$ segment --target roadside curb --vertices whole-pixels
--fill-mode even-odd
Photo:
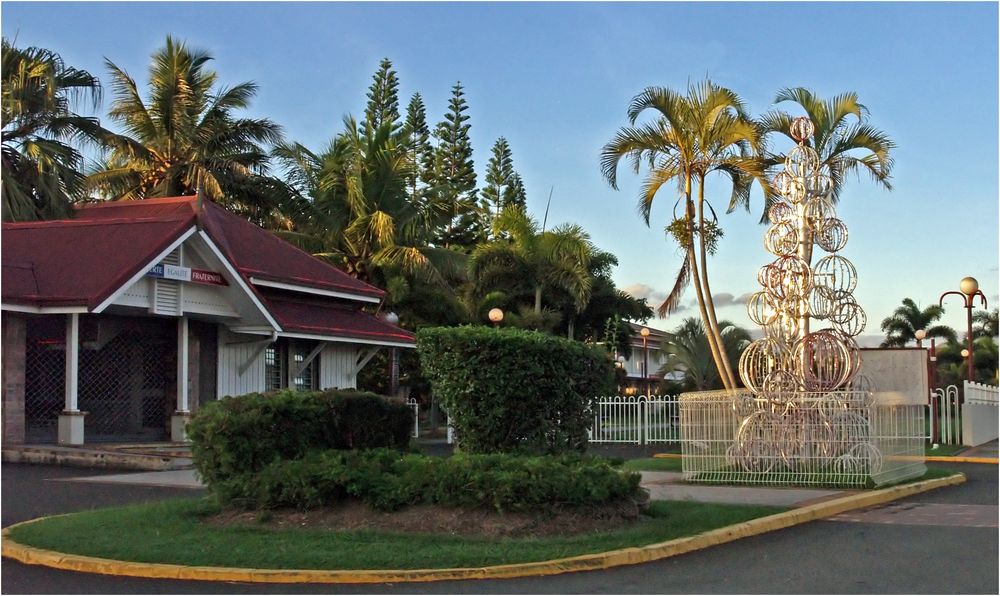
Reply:
[[[960,473],[948,477],[922,481],[859,494],[855,494],[687,537],[641,547],[633,547],[606,552],[538,562],[474,568],[395,570],[283,570],[188,566],[169,564],[147,564],[67,554],[22,545],[10,540],[9,533],[14,528],[58,516],[50,516],[19,523],[3,529],[2,555],[22,563],[78,572],[157,579],[169,579],[263,583],[389,583],[481,579],[502,579],[544,576],[580,571],[599,570],[654,561],[840,514],[848,511],[885,503],[901,498],[939,488],[964,483],[966,476]]]

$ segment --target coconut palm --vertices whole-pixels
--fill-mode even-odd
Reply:
[[[890,176],[893,163],[891,152],[896,146],[888,135],[868,123],[868,108],[858,101],[858,95],[853,92],[843,93],[825,101],[807,88],[798,87],[782,89],[776,96],[775,103],[793,102],[799,105],[813,123],[815,130],[813,138],[805,142],[818,152],[822,164],[828,167],[832,182],[832,201],[838,202],[848,174],[866,172],[878,186],[891,190]],[[790,125],[796,116],[775,109],[763,116],[760,120],[766,135],[776,134],[783,135],[796,144],[790,133]],[[784,161],[785,155],[771,154],[764,160],[767,165],[775,165]],[[766,217],[766,205],[762,220]]]
[[[469,269],[474,293],[480,297],[496,289],[525,288],[534,293],[533,315],[542,316],[543,306],[542,298],[544,288],[557,288],[572,297],[577,313],[585,308],[590,298],[592,279],[589,268],[591,256],[596,250],[590,241],[589,235],[579,226],[565,224],[548,231],[540,230],[537,222],[528,215],[523,206],[514,204],[503,210],[494,222],[494,236],[503,238],[478,245],[469,258]]]
[[[757,125],[749,116],[745,105],[733,91],[707,81],[689,87],[686,96],[662,87],[649,87],[633,99],[628,111],[630,126],[624,127],[603,148],[601,158],[602,173],[611,186],[617,189],[617,167],[622,158],[628,158],[634,172],[638,174],[644,164],[648,169],[640,192],[638,211],[648,226],[654,198],[666,183],[677,183],[679,196],[674,209],[674,218],[666,230],[678,242],[685,256],[670,293],[658,310],[661,317],[676,309],[685,286],[692,280],[707,335],[711,354],[726,388],[734,388],[736,382],[729,361],[723,357],[721,331],[716,317],[707,267],[707,256],[713,253],[722,233],[715,210],[705,197],[705,181],[710,174],[718,173],[728,177],[732,185],[729,208],[748,203],[751,184],[757,179],[769,192],[763,163],[753,156],[761,150],[761,134]],[[657,118],[651,123],[637,124],[639,117],[648,111],[654,112]]]
[[[383,283],[394,274],[416,277],[447,287],[447,280],[463,277],[466,257],[453,251],[429,246],[431,217],[419,203],[412,201],[407,191],[406,180],[412,166],[406,152],[409,131],[387,122],[373,130],[369,125],[361,126],[349,115],[344,121],[344,132],[337,136],[321,154],[315,154],[300,144],[282,144],[275,148],[274,155],[283,168],[290,187],[304,206],[297,217],[294,231],[278,232],[281,236],[334,263],[352,275],[362,280]]]
[[[1000,333],[1000,323],[998,323],[998,309],[993,309],[992,311],[980,310],[973,313],[973,336],[977,338],[980,337],[997,337]]]
[[[207,197],[259,221],[264,220],[280,201],[282,186],[267,176],[269,155],[264,145],[281,141],[281,128],[270,120],[238,117],[236,113],[247,108],[258,88],[254,82],[245,82],[227,88],[218,86],[218,74],[207,67],[213,57],[203,51],[192,49],[168,36],[164,47],[154,52],[148,74],[147,93],[144,99],[135,80],[124,70],[108,60],[114,100],[108,116],[125,129],[124,133],[110,138],[110,150],[103,165],[89,177],[89,184],[110,199],[136,199],[194,194],[200,186]]]
[[[937,305],[931,305],[921,310],[917,304],[910,298],[904,298],[901,306],[881,322],[881,330],[887,334],[886,340],[882,342],[881,347],[902,347],[915,339],[915,331],[922,329],[926,332],[926,338],[941,338],[953,343],[956,339],[956,334],[954,330],[944,325],[932,325],[944,314],[944,309]]]
[[[96,118],[81,116],[70,109],[74,99],[87,99],[96,108],[102,96],[99,80],[86,71],[66,65],[59,55],[47,49],[33,47],[16,49],[7,39],[2,39],[2,180],[2,220],[17,221],[68,217],[71,203],[83,197],[85,176],[80,172],[84,159],[72,142],[99,143],[106,133]]]
[[[709,341],[702,321],[689,316],[675,331],[668,333],[661,345],[661,351],[667,357],[659,372],[665,377],[668,373],[681,372],[685,375],[685,385],[696,391],[721,388],[722,384],[710,352]],[[752,340],[748,332],[728,321],[720,321],[720,326],[724,352],[731,364],[735,366],[745,348]]]

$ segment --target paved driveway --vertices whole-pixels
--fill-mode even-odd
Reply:
[[[969,505],[981,513],[977,516],[950,514],[948,525],[940,524],[940,516],[902,515],[886,511],[866,512],[857,520],[844,518],[815,522],[648,564],[545,578],[387,585],[264,585],[131,579],[75,573],[23,565],[3,559],[1,593],[449,593],[464,594],[487,593],[789,593],[998,593],[998,535],[996,527],[980,527],[983,512],[997,516],[997,466],[946,464],[970,476],[966,484],[915,496],[898,502],[913,511],[932,505],[943,511],[969,510]],[[91,471],[40,466],[4,465],[2,469],[3,525],[45,514],[139,501],[201,494],[194,490],[105,483],[68,481],[70,477],[96,475]],[[883,519],[864,518],[870,514]]]

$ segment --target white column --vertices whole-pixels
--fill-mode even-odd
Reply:
[[[65,362],[65,411],[72,412],[78,412],[78,382],[79,360],[79,313],[72,313],[67,316]]]
[[[189,388],[189,371],[188,367],[189,361],[189,339],[188,322],[187,318],[182,316],[178,320],[178,343],[177,374],[177,409],[178,413],[187,413],[189,410],[188,398]]]

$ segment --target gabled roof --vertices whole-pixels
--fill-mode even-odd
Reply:
[[[314,289],[352,300],[379,301],[386,292],[354,278],[335,267],[296,248],[263,229],[205,199],[198,214],[196,196],[89,204],[77,207],[75,219],[2,224],[2,299],[5,304],[41,307],[77,306],[95,309],[166,250],[199,226],[286,331],[413,345],[414,335],[359,310],[358,305],[332,299],[298,300],[273,291],[265,298],[261,288],[255,288],[250,278],[279,282],[289,289]]]

